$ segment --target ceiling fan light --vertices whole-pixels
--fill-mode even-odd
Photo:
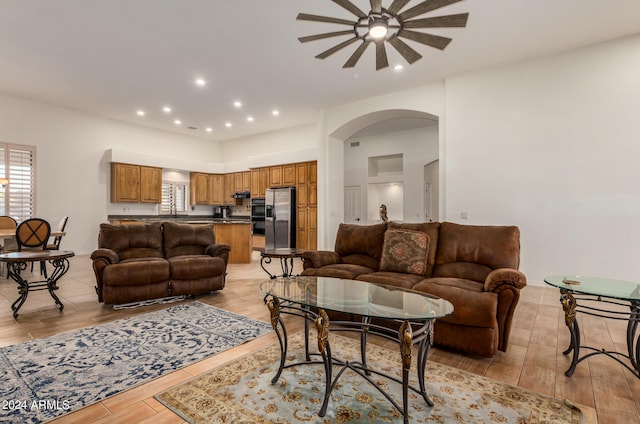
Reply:
[[[372,21],[369,25],[369,29],[368,33],[373,39],[378,40],[383,38],[387,36],[388,30],[388,26],[386,20],[378,18]]]

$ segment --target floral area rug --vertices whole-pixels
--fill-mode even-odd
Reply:
[[[38,423],[55,418],[161,376],[272,331],[270,324],[258,321],[198,302],[191,302],[161,310],[46,338],[0,348],[0,423]]]
[[[278,346],[272,346],[255,353],[242,357],[155,396],[160,401],[190,423],[342,423],[403,423],[402,416],[385,397],[363,378],[348,369],[341,377],[332,393],[326,416],[318,417],[324,393],[324,371],[321,365],[304,365],[285,369],[276,384],[269,383],[277,371],[280,354]],[[427,392],[435,405],[431,408],[411,390],[409,406],[411,423],[555,423],[581,423],[582,413],[563,401],[547,397],[436,363],[428,362],[426,376]],[[400,352],[369,344],[367,351],[369,365],[388,374],[401,378]],[[341,359],[357,361],[359,357],[359,345],[352,339],[332,334],[330,338],[333,354]],[[389,393],[402,405],[401,387],[398,383],[373,375],[374,381]],[[288,359],[302,359],[302,335],[297,333],[290,340]],[[412,383],[416,388],[415,364],[412,365]]]

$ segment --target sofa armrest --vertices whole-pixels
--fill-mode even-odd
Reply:
[[[484,291],[498,292],[501,286],[507,285],[520,290],[526,286],[526,276],[521,272],[517,270],[509,268],[499,268],[491,271],[485,280],[484,287]]]
[[[311,268],[319,268],[323,266],[341,263],[341,258],[336,252],[332,251],[319,251],[315,250],[313,251],[305,251],[302,253],[303,267],[304,269]]]
[[[231,246],[227,244],[212,244],[207,246],[205,250],[205,254],[214,257],[220,257],[225,261],[225,267],[228,263],[228,259],[231,248]]]
[[[119,263],[119,255],[113,250],[105,248],[101,248],[92,252],[90,257],[93,262],[93,268],[96,278],[96,285],[95,287],[99,302],[103,302],[103,296],[102,289],[104,284],[103,281],[103,273],[105,268],[109,265]]]

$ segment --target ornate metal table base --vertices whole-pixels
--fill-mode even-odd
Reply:
[[[572,353],[572,361],[565,373],[566,376],[572,376],[578,363],[594,355],[603,354],[610,357],[618,362],[633,373],[636,377],[640,378],[640,343],[638,343],[637,331],[640,320],[640,301],[630,300],[626,303],[619,301],[605,299],[601,296],[583,295],[579,296],[571,291],[560,287],[560,299],[565,315],[565,322],[570,333],[571,339],[568,347],[562,354],[567,355]],[[580,327],[576,318],[576,311],[598,317],[627,321],[627,354],[581,345]],[[629,312],[607,310],[590,306],[578,304],[577,299],[630,307]],[[581,348],[591,351],[580,358],[579,354]],[[631,366],[620,359],[621,357],[629,360]]]
[[[53,266],[53,270],[48,277],[43,280],[29,281],[22,276],[22,272],[25,271],[30,261],[13,261],[7,263],[8,272],[8,276],[18,284],[18,290],[19,296],[11,306],[14,318],[18,318],[18,312],[25,302],[30,291],[47,290],[57,305],[59,310],[62,311],[64,306],[54,291],[58,289],[57,282],[69,269],[69,262],[67,258],[62,258],[52,259],[48,261]]]
[[[433,339],[432,320],[428,319],[420,323],[421,327],[414,331],[408,320],[403,322],[398,333],[393,337],[387,328],[371,324],[369,318],[363,318],[362,322],[339,321],[331,323],[338,327],[333,331],[359,331],[361,336],[361,362],[343,361],[333,356],[329,339],[330,320],[322,308],[316,313],[305,307],[301,307],[289,302],[283,302],[274,296],[265,296],[265,302],[271,314],[271,324],[278,338],[281,354],[279,367],[271,382],[275,385],[285,368],[313,364],[323,364],[325,373],[325,391],[323,403],[318,413],[320,417],[325,416],[331,393],[343,372],[349,368],[366,380],[391,402],[404,418],[404,423],[409,423],[408,408],[408,391],[411,390],[420,395],[430,407],[434,405],[426,393],[424,378],[428,354]],[[402,364],[402,380],[368,367],[366,363],[366,340],[369,333],[378,335],[391,340],[399,341]],[[305,356],[304,361],[286,364],[288,341],[286,328],[280,314],[283,313],[304,317]],[[372,373],[394,381],[402,385],[402,407],[370,377]],[[409,373],[411,368],[413,344],[418,344],[417,365],[418,388],[409,384]],[[314,322],[317,332],[318,354],[309,353],[309,321]],[[313,355],[320,355],[323,361],[311,360]],[[333,372],[334,364],[341,367],[334,377]]]
[[[295,249],[277,249],[273,250],[266,250],[261,253],[260,267],[268,274],[271,279],[275,279],[281,276],[282,277],[288,278],[292,276],[294,264],[294,258],[298,258],[301,257],[301,252]],[[270,264],[274,258],[279,259],[282,271],[281,275],[272,274],[265,266],[265,264]]]

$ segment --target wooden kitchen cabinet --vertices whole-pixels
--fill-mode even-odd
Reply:
[[[317,247],[317,162],[313,161],[295,164],[295,180],[297,204],[297,215],[296,248],[301,249],[315,250]]]
[[[209,183],[210,178],[208,173],[191,172],[190,175],[190,204],[195,205],[210,205],[210,190]]]
[[[251,233],[251,224],[247,222],[245,223],[214,223],[214,232],[216,243],[227,244],[231,246],[228,263],[251,263],[252,246]]]
[[[282,186],[296,186],[296,164],[288,164],[282,166]]]
[[[251,186],[251,197],[254,198],[260,198],[265,195],[260,191],[260,170],[259,168],[255,168],[250,170]]]
[[[235,192],[238,192],[243,191],[243,173],[241,172],[238,172],[234,173],[234,188]]]
[[[138,165],[134,165],[118,163],[111,163],[111,202],[139,202],[140,167]]]
[[[251,172],[249,171],[243,171],[242,174],[243,178],[243,182],[242,191],[246,191],[251,192],[252,184],[251,176]]]
[[[111,164],[111,202],[144,203],[161,203],[162,168],[134,165],[115,162]]]
[[[260,168],[259,179],[259,193],[260,193],[259,197],[263,198],[265,197],[266,189],[270,188],[269,173],[269,168]]]
[[[224,194],[223,205],[230,206],[235,204],[235,200],[231,197],[235,192],[235,175],[232,173],[224,175]]]
[[[162,201],[162,168],[144,166],[140,166],[140,203],[147,203],[160,204]]]
[[[218,174],[210,174],[209,177],[209,188],[210,194],[209,198],[210,204],[218,206],[223,205],[224,201],[224,175]]]
[[[282,166],[273,166],[269,167],[269,183],[270,187],[279,187],[283,186],[282,171]]]

